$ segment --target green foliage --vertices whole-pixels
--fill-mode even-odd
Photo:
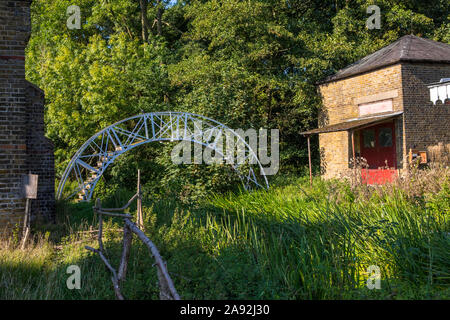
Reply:
[[[81,30],[67,30],[65,9],[74,2],[67,0],[34,0],[32,7],[33,30],[27,53],[27,78],[45,90],[47,136],[54,141],[58,176],[62,173],[70,158],[85,140],[104,127],[136,113],[169,110],[198,113],[218,120],[233,128],[277,128],[281,135],[281,172],[294,171],[304,173],[307,160],[305,141],[297,133],[315,126],[320,100],[316,87],[316,82],[409,33],[450,43],[449,1],[397,0],[316,0],[296,1],[256,0],[162,1],[150,2],[145,15],[150,23],[145,37],[139,2],[132,0],[109,1],[78,0],[83,19]],[[274,177],[271,192],[238,193],[236,176],[226,167],[176,166],[169,159],[170,145],[155,144],[141,147],[120,157],[103,176],[97,187],[95,196],[103,197],[105,206],[118,207],[134,193],[137,169],[141,170],[147,217],[146,226],[150,236],[159,247],[182,297],[194,299],[362,299],[449,298],[449,186],[446,182],[439,192],[425,195],[414,203],[400,190],[387,194],[374,194],[367,200],[360,200],[354,190],[343,183],[314,181],[314,188],[306,187],[309,178]],[[0,249],[0,299],[113,299],[109,273],[100,260],[83,248],[85,244],[95,245],[91,238],[79,234],[97,223],[91,212],[92,204],[58,203],[59,224],[35,229],[52,232],[41,244],[24,252],[11,249]],[[133,247],[128,277],[123,289],[125,296],[136,299],[157,299],[156,274],[146,248],[138,244]],[[119,220],[107,221],[107,250],[113,262],[117,265],[120,253]],[[372,263],[382,268],[382,291],[370,291],[365,287],[366,269]],[[66,267],[71,264],[80,265],[83,277],[82,290],[66,290]],[[369,30],[365,27],[366,9],[371,3],[381,7],[381,30]],[[62,246],[60,251],[49,245],[49,240]],[[204,200],[213,191],[222,193]],[[17,232],[11,246],[18,244]]]
[[[168,267],[178,291],[184,299],[449,299],[450,259],[448,248],[450,239],[448,188],[421,205],[409,200],[401,189],[391,190],[383,195],[377,195],[368,200],[358,200],[357,195],[347,185],[314,180],[314,187],[310,189],[308,179],[300,178],[283,182],[269,192],[235,193],[214,196],[194,206],[167,199],[144,201],[146,233],[157,246]],[[84,249],[84,245],[96,246],[96,239],[78,231],[86,231],[97,223],[92,215],[91,203],[59,205],[59,230],[52,230],[50,236],[25,251],[3,246],[0,253],[0,299],[114,299],[109,272],[98,257]],[[158,299],[156,269],[146,247],[138,241],[133,241],[127,278],[123,285],[123,294],[129,299]],[[114,218],[105,221],[105,247],[108,256],[115,267],[119,263],[121,248],[121,220]],[[66,268],[73,263],[80,266],[82,274],[82,290],[68,290]],[[369,290],[366,286],[367,276],[366,271],[369,265],[378,265],[381,269],[381,290]],[[102,202],[106,207],[121,206],[131,194],[125,195],[118,194]],[[53,247],[52,243],[60,245],[58,250]],[[128,213],[134,214],[134,207]]]
[[[146,30],[141,22],[141,8],[138,1],[129,0],[111,1],[80,0],[76,4],[81,7],[82,30],[68,30],[66,26],[66,10],[72,0],[36,1],[32,4],[33,31],[27,53],[27,77],[45,91],[47,134],[54,142],[58,175],[62,173],[70,158],[85,140],[104,127],[122,119],[141,112],[170,110],[195,112],[216,119],[233,128],[275,128],[280,130],[281,172],[294,171],[308,163],[305,141],[297,133],[315,126],[320,100],[315,87],[317,81],[347,65],[409,33],[449,43],[449,2],[444,0],[435,1],[359,0],[345,1],[325,0],[291,1],[257,0],[163,1],[149,2],[145,15],[150,23]],[[148,169],[160,171],[150,176],[170,182],[177,170],[163,159],[156,163],[156,151],[163,151],[158,148],[146,148],[144,152],[131,156],[133,165],[140,161],[154,160]],[[380,30],[369,30],[365,27],[366,9],[371,3],[381,7],[382,26]],[[124,181],[118,173],[107,177],[109,186],[119,185]],[[129,171],[130,166],[125,159],[117,170]],[[313,138],[313,159],[319,159],[316,146],[318,142]],[[191,169],[189,180],[196,180],[195,169]],[[201,189],[207,189],[212,185],[194,183]],[[151,193],[163,194],[154,186]],[[206,172],[203,180],[209,180]]]

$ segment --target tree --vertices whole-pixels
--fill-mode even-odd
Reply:
[[[281,171],[293,171],[307,164],[306,141],[298,133],[317,125],[317,113],[322,104],[315,85],[327,76],[409,33],[449,43],[450,3],[444,0],[431,1],[367,0],[193,0],[189,1],[137,0],[77,0],[82,12],[82,29],[69,31],[66,26],[66,8],[73,3],[69,0],[35,0],[32,7],[33,31],[27,53],[27,78],[45,90],[47,134],[55,143],[57,169],[60,174],[71,157],[87,138],[107,125],[140,112],[168,110],[187,111],[211,117],[233,128],[271,128],[280,130]],[[165,169],[158,172],[158,178],[165,181],[182,176],[181,169],[188,174],[184,181],[200,188],[210,181],[207,174],[201,179],[197,179],[196,168],[174,167],[164,158],[147,165]],[[368,30],[366,26],[367,6],[377,4],[381,10],[381,29]],[[124,161],[121,165],[135,166],[141,158],[153,159],[160,150],[148,148],[130,161]],[[110,177],[122,181],[118,174]]]

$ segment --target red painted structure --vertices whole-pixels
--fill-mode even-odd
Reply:
[[[362,169],[362,178],[364,183],[371,184],[383,184],[393,181],[397,175],[396,139],[395,134],[395,126],[393,121],[390,121],[365,128],[360,130],[360,156],[367,160],[368,168],[366,169]]]
[[[370,185],[379,184],[377,185],[393,182],[398,175],[398,171],[397,170],[387,169],[362,169],[361,174],[363,184],[364,183]]]

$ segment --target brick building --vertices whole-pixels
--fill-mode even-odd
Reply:
[[[450,111],[449,100],[434,104],[430,100],[429,84],[438,82],[445,78],[450,78],[450,45],[410,35],[406,35],[393,43],[339,71],[318,85],[323,103],[319,116],[319,128],[301,133],[308,137],[313,134],[319,134],[319,142],[321,154],[321,165],[324,178],[337,177],[351,166],[352,156],[366,158],[370,170],[364,170],[368,180],[381,183],[392,178],[407,167],[410,152],[423,151],[440,143],[450,144]]]
[[[38,184],[38,198],[31,203],[31,210],[32,218],[39,215],[52,219],[54,215],[54,166],[53,145],[44,135],[44,95],[42,90],[25,80],[25,50],[31,31],[30,6],[32,0],[22,0],[10,1],[0,0],[0,7],[0,233],[11,228],[23,218],[25,207],[25,201],[21,195],[22,175],[30,172],[39,175]]]

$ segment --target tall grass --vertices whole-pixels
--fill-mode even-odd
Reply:
[[[372,264],[380,266],[385,279],[407,282],[411,286],[440,286],[444,287],[449,286],[450,252],[446,249],[450,243],[448,215],[439,210],[434,210],[429,207],[419,207],[407,201],[406,196],[399,191],[395,193],[367,201],[343,201],[339,204],[325,197],[315,198],[314,194],[296,198],[295,188],[291,187],[267,194],[258,193],[244,194],[237,198],[216,198],[214,202],[217,207],[221,207],[230,212],[244,212],[254,220],[262,220],[258,225],[264,225],[265,234],[270,233],[268,250],[260,250],[272,265],[273,275],[285,280],[285,285],[300,283],[298,291],[299,297],[315,298],[333,298],[362,285],[367,267]],[[285,266],[296,266],[288,271]]]
[[[372,192],[369,199],[347,184],[335,181],[325,182],[315,179],[313,189],[301,178],[266,191],[221,195],[215,195],[193,207],[168,199],[145,204],[147,234],[155,243],[166,261],[180,295],[186,299],[416,299],[450,298],[450,265],[449,182],[444,182],[434,194],[422,194],[422,200],[411,199],[406,191],[398,186]],[[60,210],[64,218],[40,246],[28,249],[26,253],[10,248],[0,249],[0,298],[83,299],[114,299],[108,272],[98,258],[82,248],[86,244],[96,245],[87,232],[90,225],[95,223],[89,204],[64,204]],[[156,274],[147,250],[135,241],[130,260],[130,268],[123,291],[128,299],[157,299]],[[106,250],[111,260],[117,264],[120,255],[119,220],[110,220],[106,226]],[[78,264],[82,271],[82,290],[68,290],[65,282],[68,276],[65,271],[69,264]],[[381,268],[381,290],[369,290],[366,286],[368,275],[366,271],[371,264]],[[121,198],[120,194],[104,203],[116,204]],[[50,243],[56,242],[58,249]]]

